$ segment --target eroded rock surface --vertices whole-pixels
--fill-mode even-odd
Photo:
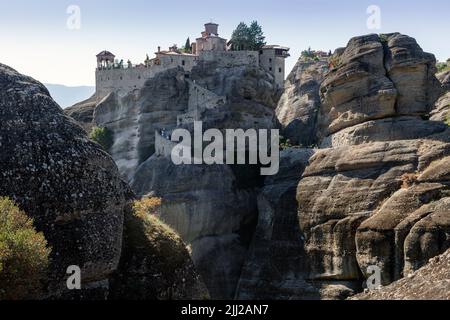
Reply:
[[[450,300],[450,251],[446,251],[445,253],[430,260],[424,267],[402,279],[378,290],[374,290],[360,294],[351,298],[355,300]]]
[[[342,143],[357,144],[362,142],[381,141],[403,139],[417,139],[439,131],[439,128],[432,123],[419,124],[419,118],[414,126],[418,125],[425,130],[403,131],[397,123],[401,124],[412,117],[427,116],[433,107],[437,99],[442,93],[441,85],[435,76],[436,70],[436,58],[431,54],[424,52],[413,38],[396,33],[385,35],[370,35],[352,38],[346,48],[338,51],[330,58],[332,68],[323,82],[321,88],[322,105],[319,116],[320,134],[323,147],[337,147]],[[401,118],[397,120],[379,121],[387,118]],[[424,126],[435,126],[426,130]],[[363,138],[355,140],[355,135]]]
[[[301,58],[294,67],[287,79],[284,92],[279,101],[276,111],[277,118],[283,128],[282,133],[283,137],[289,139],[293,145],[297,145],[310,146],[316,143],[317,137],[316,129],[319,109],[321,104],[319,90],[321,84],[324,78],[324,74],[328,71],[328,64],[326,60],[318,61],[305,61]]]
[[[319,118],[322,147],[329,148],[317,151],[306,168],[297,190],[299,226],[305,235],[305,249],[311,265],[310,279],[321,281],[331,284],[338,282],[352,288],[361,284],[364,278],[368,277],[368,267],[375,265],[381,268],[383,284],[388,284],[423,266],[429,259],[445,251],[450,245],[448,241],[450,215],[447,208],[449,187],[447,160],[450,150],[448,126],[441,122],[425,120],[441,91],[441,86],[435,76],[435,58],[430,54],[424,53],[412,38],[398,34],[364,36],[351,39],[346,48],[338,50],[330,60],[332,68],[321,85],[322,104]]]
[[[72,120],[64,115],[62,110],[51,98],[46,88],[34,79],[22,75],[4,65],[0,65],[0,164],[0,195],[10,197],[34,220],[37,230],[43,232],[49,244],[52,248],[48,295],[56,298],[64,296],[67,292],[65,280],[67,268],[72,265],[80,266],[83,276],[83,290],[77,294],[79,298],[86,297],[104,298],[108,290],[108,276],[117,269],[121,251],[124,209],[131,194],[128,187],[121,178],[116,166],[110,156],[103,151],[100,146],[88,140],[83,129]]]

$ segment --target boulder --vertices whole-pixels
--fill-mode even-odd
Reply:
[[[128,186],[121,178],[116,166],[110,156],[98,145],[88,139],[84,130],[71,119],[65,116],[62,110],[51,98],[46,88],[40,83],[29,77],[20,74],[7,66],[0,64],[0,164],[0,195],[10,197],[34,220],[36,229],[43,232],[52,250],[47,297],[58,298],[65,297],[68,293],[65,279],[67,268],[72,265],[80,266],[82,274],[82,291],[75,293],[76,298],[89,298],[104,299],[108,291],[108,278],[117,268],[121,252],[124,211],[129,200],[132,196]]]

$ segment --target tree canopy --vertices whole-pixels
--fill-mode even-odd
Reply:
[[[253,21],[249,27],[245,22],[241,22],[233,32],[231,37],[232,49],[236,51],[243,50],[252,50],[256,51],[261,49],[265,44],[266,46],[265,37],[262,28],[257,21]]]

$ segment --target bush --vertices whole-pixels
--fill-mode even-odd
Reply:
[[[113,135],[112,131],[105,127],[94,127],[91,132],[89,138],[90,136],[90,139],[96,142],[102,146],[106,151],[109,151],[112,146],[114,141],[113,139]]]
[[[49,261],[50,250],[47,246],[47,241],[42,233],[37,233],[33,226],[33,220],[26,216],[13,202],[6,198],[0,198],[0,300],[9,300],[34,299],[38,298],[42,286],[41,282],[45,276]]]

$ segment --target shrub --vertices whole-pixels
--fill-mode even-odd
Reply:
[[[113,138],[113,134],[111,130],[105,127],[94,127],[91,132],[90,135],[90,139],[98,143],[107,151],[109,151],[112,146],[114,141]]]
[[[288,149],[288,148],[292,147],[291,141],[290,140],[286,138],[281,136],[280,139],[280,149],[283,150]]]
[[[47,247],[47,241],[42,233],[37,233],[33,226],[33,220],[26,216],[13,202],[6,198],[0,198],[0,300],[8,300],[33,299],[38,298],[41,288],[41,281],[43,280],[49,262],[50,248]]]

